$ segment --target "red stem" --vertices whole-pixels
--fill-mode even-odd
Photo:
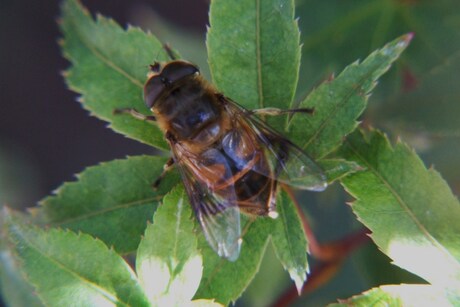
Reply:
[[[304,295],[313,291],[326,283],[337,273],[345,259],[349,254],[364,244],[370,241],[369,230],[364,228],[354,233],[350,234],[339,240],[322,244],[318,242],[299,204],[296,199],[292,190],[287,186],[283,185],[283,188],[295,204],[303,225],[304,231],[309,243],[309,250],[313,257],[317,258],[320,262],[317,266],[313,268],[312,272],[309,276],[307,281],[302,288],[300,295]],[[281,295],[272,306],[286,306],[299,298],[296,287],[293,285]]]

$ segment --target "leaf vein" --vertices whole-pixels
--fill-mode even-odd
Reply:
[[[372,172],[388,189],[393,196],[410,218],[420,230],[421,232],[432,245],[436,248],[441,251],[441,253],[447,256],[447,259],[451,259],[451,255],[444,249],[441,243],[439,243],[437,239],[430,235],[429,231],[425,227],[419,220],[410,207],[387,180],[380,174],[376,168],[374,168],[372,164],[360,154],[358,150],[354,147],[348,139],[346,141],[349,147],[356,156],[362,161],[366,164],[368,170]],[[455,266],[459,265],[454,260]]]
[[[285,211],[283,206],[279,206],[281,210],[280,211],[283,223],[283,227],[285,234],[285,238],[286,238],[289,251],[290,254],[293,259],[295,256],[294,247],[293,249],[294,244],[292,243],[290,233],[287,226],[288,225],[287,222],[288,222],[286,216]],[[298,268],[296,266],[296,274]]]
[[[78,24],[74,24],[74,28],[84,46],[92,53],[94,54],[94,56],[100,60],[110,68],[111,68],[125,77],[131,82],[135,85],[141,88],[143,88],[143,83],[138,80],[113,62],[103,55],[104,54],[91,45],[91,43],[86,40],[84,35],[79,31],[77,30],[79,29]],[[71,22],[74,22],[73,18]]]
[[[173,255],[176,260],[177,258],[177,247],[179,238],[181,237],[180,232],[181,232],[180,227],[182,221],[181,218],[183,207],[183,194],[181,194],[181,197],[177,206],[176,217],[175,237],[175,240],[173,250]]]
[[[61,220],[56,223],[50,223],[49,226],[55,226],[66,225],[64,224],[80,221],[92,217],[100,215],[113,211],[124,209],[131,207],[141,206],[149,203],[153,201],[158,201],[162,199],[163,195],[153,197],[144,199],[131,202],[124,203],[114,206],[86,214],[81,215],[77,217],[66,219]]]
[[[256,58],[257,72],[258,92],[259,96],[258,99],[259,107],[262,108],[264,107],[264,103],[263,90],[262,69],[261,52],[261,40],[260,35],[261,37],[260,18],[260,0],[256,0]]]
[[[362,90],[362,86],[367,79],[371,75],[379,68],[381,63],[379,63],[375,68],[368,71],[358,82],[345,96],[323,120],[318,128],[312,136],[301,148],[305,150],[313,141],[319,137],[319,136],[324,130],[326,126],[337,114],[342,108],[351,98],[358,91]],[[321,158],[320,156],[316,158]]]
[[[18,233],[27,244],[31,248],[41,255],[43,257],[63,270],[73,276],[77,279],[81,280],[111,301],[115,303],[122,303],[126,306],[129,306],[129,304],[120,299],[115,293],[115,295],[106,290],[92,281],[82,276],[73,270],[70,269],[62,263],[56,259],[51,257],[50,255],[46,254],[39,249],[39,247],[34,245],[32,241],[28,240],[25,236],[20,233]]]

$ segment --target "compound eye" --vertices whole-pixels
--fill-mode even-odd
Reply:
[[[199,73],[199,69],[194,65],[190,63],[183,61],[174,61],[167,64],[162,70],[161,75],[168,83],[173,83],[182,79],[189,76]]]
[[[145,105],[150,109],[153,107],[157,99],[158,99],[165,87],[165,85],[162,81],[160,76],[156,75],[156,76],[151,77],[146,83],[144,87],[144,97]]]

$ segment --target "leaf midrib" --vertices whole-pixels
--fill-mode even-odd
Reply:
[[[388,189],[395,198],[401,207],[420,230],[424,237],[437,249],[449,259],[454,265],[458,267],[459,266],[458,262],[452,261],[452,256],[447,252],[443,246],[437,239],[430,235],[430,233],[420,221],[403,199],[392,186],[373,166],[365,157],[363,157],[347,138],[345,141],[353,153],[367,166],[367,170],[371,171]]]
[[[61,226],[65,224],[68,224],[101,215],[114,211],[138,206],[142,206],[155,201],[159,202],[165,195],[157,195],[157,196],[134,201],[130,202],[123,203],[107,208],[105,208],[75,217],[67,219],[60,220],[60,221],[56,223],[52,222],[47,225],[54,226]]]
[[[285,205],[285,201],[283,201],[283,206],[279,206],[280,208],[280,215],[282,218],[283,230],[284,228],[285,236],[287,241],[289,252],[291,256],[294,260],[295,257],[295,254],[293,246],[295,245],[292,243],[290,234],[289,230],[287,226],[288,221],[286,217],[284,206]],[[297,275],[298,272],[298,267],[296,265],[295,269]]]
[[[85,35],[81,33],[78,22],[75,21],[73,17],[68,19],[72,21],[73,27],[78,37],[83,44],[95,57],[99,59],[110,68],[111,68],[125,77],[132,83],[138,87],[143,88],[143,83],[118,66],[113,62],[105,56],[103,54],[101,50],[100,52],[97,48],[93,47],[91,43],[85,39]],[[96,23],[89,15],[85,17],[90,18],[92,23]]]
[[[179,200],[177,205],[177,209],[175,213],[176,217],[175,234],[173,246],[173,250],[170,259],[169,266],[171,277],[167,286],[168,292],[172,283],[178,274],[179,272],[176,270],[180,267],[180,262],[178,250],[178,245],[181,235],[182,213],[184,206],[184,191],[180,195]]]
[[[24,242],[28,244],[28,246],[39,254],[44,258],[62,270],[68,273],[73,276],[77,279],[82,281],[86,284],[93,288],[111,301],[115,303],[121,303],[125,305],[125,306],[129,306],[129,304],[120,299],[117,294],[113,294],[97,284],[85,278],[73,270],[72,270],[59,261],[45,253],[40,250],[38,246],[35,245],[23,235],[21,230],[15,232],[16,234],[22,238]]]
[[[343,106],[348,103],[355,93],[362,91],[364,95],[370,91],[368,90],[363,90],[362,86],[367,79],[381,67],[381,64],[385,62],[382,60],[372,69],[367,72],[358,82],[354,88],[350,90],[340,102],[340,103],[336,105],[332,111],[327,115],[321,123],[319,127],[315,132],[311,138],[302,146],[303,151],[315,140],[316,140],[325,128],[327,124],[332,120]],[[327,154],[328,152],[322,154],[322,156],[315,158],[321,158]],[[354,120],[360,115],[357,113]],[[373,78],[372,82],[375,80]]]
[[[219,258],[219,264],[214,266],[214,268],[211,273],[210,272],[208,279],[207,277],[203,287],[203,288],[208,289],[209,289],[216,275],[220,272],[224,265],[228,260],[223,258]],[[269,242],[270,236],[269,232],[267,235],[263,244],[261,247],[261,255],[258,260],[258,266],[259,268],[264,254]],[[247,232],[249,228],[255,221],[255,219],[250,219],[247,223],[244,228],[243,233],[247,233]],[[243,289],[246,289],[249,285],[251,281],[252,280],[246,280],[245,284]],[[199,288],[202,288],[201,284]],[[258,267],[256,271],[257,272],[258,271]],[[227,301],[229,301],[228,298]]]
[[[260,0],[256,0],[256,61],[257,71],[258,93],[259,99],[258,103],[260,108],[264,108],[264,101],[263,86],[262,73],[261,48],[260,35],[261,37],[260,18],[261,11],[260,4]]]

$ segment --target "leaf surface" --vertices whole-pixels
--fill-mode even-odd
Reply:
[[[350,136],[341,151],[344,157],[366,167],[366,170],[350,175],[342,180],[343,186],[356,200],[351,207],[358,217],[372,232],[372,238],[383,252],[389,256],[395,264],[423,278],[434,285],[451,289],[460,289],[460,248],[457,241],[460,236],[460,204],[450,190],[448,185],[434,169],[426,169],[419,157],[406,145],[399,141],[393,148],[386,137],[377,131],[373,131],[367,135],[357,132]]]
[[[198,287],[202,276],[202,259],[198,252],[196,236],[194,232],[194,223],[192,219],[192,211],[183,187],[179,185],[166,195],[162,204],[155,213],[154,224],[147,227],[144,237],[139,246],[136,261],[137,272],[145,290],[152,304],[180,306],[190,302]]]
[[[27,280],[21,267],[21,264],[15,251],[14,245],[9,242],[8,231],[5,222],[5,215],[1,212],[0,217],[0,274],[1,296],[2,300],[9,306],[26,306],[35,307],[44,306],[43,304],[37,295],[33,286]],[[2,210],[6,210],[2,206]]]
[[[311,93],[305,100],[301,102],[300,106],[314,108],[316,112],[311,116],[294,115],[289,125],[291,139],[299,145],[314,158],[318,159],[323,157],[338,147],[345,136],[354,130],[358,124],[357,119],[365,109],[368,97],[371,91],[375,87],[377,79],[389,69],[391,64],[395,61],[408,45],[412,38],[412,34],[407,34],[389,43],[381,49],[375,51],[361,63],[356,62],[347,67],[339,76],[330,82],[324,83]]]
[[[112,246],[120,253],[127,253],[135,250],[144,231],[147,223],[151,218],[160,200],[179,180],[177,174],[173,173],[168,174],[159,186],[158,190],[154,191],[151,185],[161,173],[166,158],[147,156],[137,156],[121,160],[116,160],[88,168],[77,176],[78,181],[64,184],[56,191],[56,195],[45,198],[34,214],[38,216],[36,219],[47,225],[81,231],[92,235],[104,241],[107,245]]]
[[[258,271],[270,237],[278,258],[284,267],[289,273],[291,278],[299,288],[305,280],[308,267],[306,256],[307,242],[295,208],[287,195],[284,191],[280,191],[277,204],[278,218],[274,219],[267,217],[259,217],[250,219],[242,215],[243,239],[241,253],[237,261],[233,262],[220,258],[208,245],[204,236],[200,235],[199,245],[202,251],[204,268],[203,277],[196,298],[213,298],[225,305],[237,300],[248,286]]]
[[[38,295],[45,305],[58,306],[70,306],[76,303],[85,306],[148,306],[148,302],[133,272],[125,261],[113,250],[108,249],[104,243],[85,234],[76,234],[72,232],[56,229],[45,231],[25,223],[14,216],[10,211],[5,209],[2,213],[5,221],[5,231],[10,244],[12,244],[26,276],[35,287]]]
[[[289,273],[292,280],[294,281],[298,291],[300,293],[303,285],[307,278],[307,273],[309,270],[307,259],[307,252],[308,248],[307,241],[297,210],[287,194],[283,191],[277,196],[277,211],[279,214],[278,218],[274,221],[272,229],[272,242],[277,256],[283,266]]]
[[[84,107],[93,115],[110,123],[111,128],[129,137],[150,145],[163,149],[168,149],[162,134],[157,126],[150,123],[138,120],[128,115],[114,115],[113,111],[118,108],[135,108],[139,111],[148,115],[149,111],[144,105],[142,96],[144,82],[146,81],[149,65],[156,61],[164,61],[168,60],[162,44],[152,35],[144,33],[138,28],[130,27],[126,30],[123,29],[112,20],[99,15],[95,21],[77,0],[65,0],[62,5],[62,15],[60,24],[64,37],[62,41],[62,49],[65,56],[73,65],[65,73],[66,81],[71,89],[82,95],[79,99]]]
[[[210,13],[210,26],[207,36],[208,60],[210,67],[213,81],[220,91],[247,108],[252,109],[266,107],[276,107],[285,108],[289,107],[295,93],[298,77],[300,58],[299,32],[297,23],[294,19],[294,1],[288,0],[269,0],[265,1],[257,0],[229,1],[217,0],[211,2]]]
[[[374,288],[361,294],[345,300],[339,300],[340,303],[327,305],[332,307],[349,306],[398,306],[450,306],[451,304],[446,294],[441,289],[428,285],[411,285],[404,284],[400,285],[386,285],[376,288]]]
[[[218,256],[209,246],[203,234],[199,236],[199,247],[201,250],[203,258],[203,277],[195,298],[202,298],[215,299],[216,301],[226,305],[237,300],[247,287],[254,277],[258,270],[268,242],[270,233],[270,218],[259,218],[254,221],[251,221],[245,218],[242,222],[243,227],[243,241],[239,258],[234,262],[229,261]],[[243,221],[247,221],[246,225]]]

